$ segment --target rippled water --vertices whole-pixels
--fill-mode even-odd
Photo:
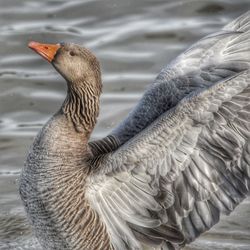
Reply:
[[[191,0],[176,1],[160,0],[75,0],[71,1],[61,0],[42,1],[20,0],[0,0],[0,178],[0,250],[18,249],[36,250],[40,249],[25,219],[25,215],[18,196],[17,187],[17,180],[28,148],[32,141],[34,136],[44,123],[61,104],[65,94],[65,86],[64,82],[51,66],[27,48],[27,42],[31,40],[43,42],[73,42],[86,45],[96,53],[102,64],[104,88],[98,125],[93,136],[96,138],[104,136],[131,108],[162,67],[188,46],[201,37],[217,30],[234,18],[250,8],[250,0],[195,1]],[[220,224],[185,249],[250,249],[250,199],[248,199],[229,217],[223,218]]]

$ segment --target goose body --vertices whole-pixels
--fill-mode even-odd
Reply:
[[[20,178],[20,195],[35,233],[42,247],[47,250],[140,250],[146,247],[150,249],[179,249],[191,242],[218,222],[221,214],[229,214],[248,195],[250,186],[250,11],[226,26],[220,31],[204,38],[192,46],[163,69],[135,107],[124,120],[106,137],[97,141],[89,141],[99,113],[99,99],[102,87],[100,67],[97,59],[89,50],[74,44],[59,44],[55,45],[32,42],[28,45],[51,63],[66,80],[68,88],[67,95],[61,107],[44,126],[37,136],[30,150]]]

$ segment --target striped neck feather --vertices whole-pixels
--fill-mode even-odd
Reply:
[[[97,87],[87,82],[82,82],[80,83],[73,83],[75,84],[68,83],[68,89],[67,96],[63,104],[62,109],[68,120],[72,122],[77,132],[82,133],[80,132],[84,132],[90,134],[94,128],[99,112],[99,102],[101,91],[101,85]]]

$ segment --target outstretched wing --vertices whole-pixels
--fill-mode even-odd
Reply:
[[[111,134],[118,138],[121,144],[122,144],[144,129],[160,115],[176,105],[180,100],[190,93],[198,88],[210,86],[219,81],[235,74],[250,67],[250,11],[249,11],[226,26],[220,31],[204,38],[196,43],[190,48],[179,56],[165,68],[160,72],[155,81],[149,88],[137,105],[128,116]]]
[[[164,245],[167,249],[188,243],[193,240],[201,233],[212,227],[219,219],[221,213],[229,214],[246,196],[250,186],[250,94],[250,69],[206,88],[194,92],[186,96],[179,104],[162,115],[149,126],[114,152],[106,155],[98,161],[95,169],[89,179],[89,186],[86,194],[91,205],[98,213],[106,224],[115,249],[142,249],[141,242],[154,246]]]

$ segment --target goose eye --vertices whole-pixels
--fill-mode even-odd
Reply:
[[[70,56],[75,56],[75,53],[72,51],[69,52]]]

